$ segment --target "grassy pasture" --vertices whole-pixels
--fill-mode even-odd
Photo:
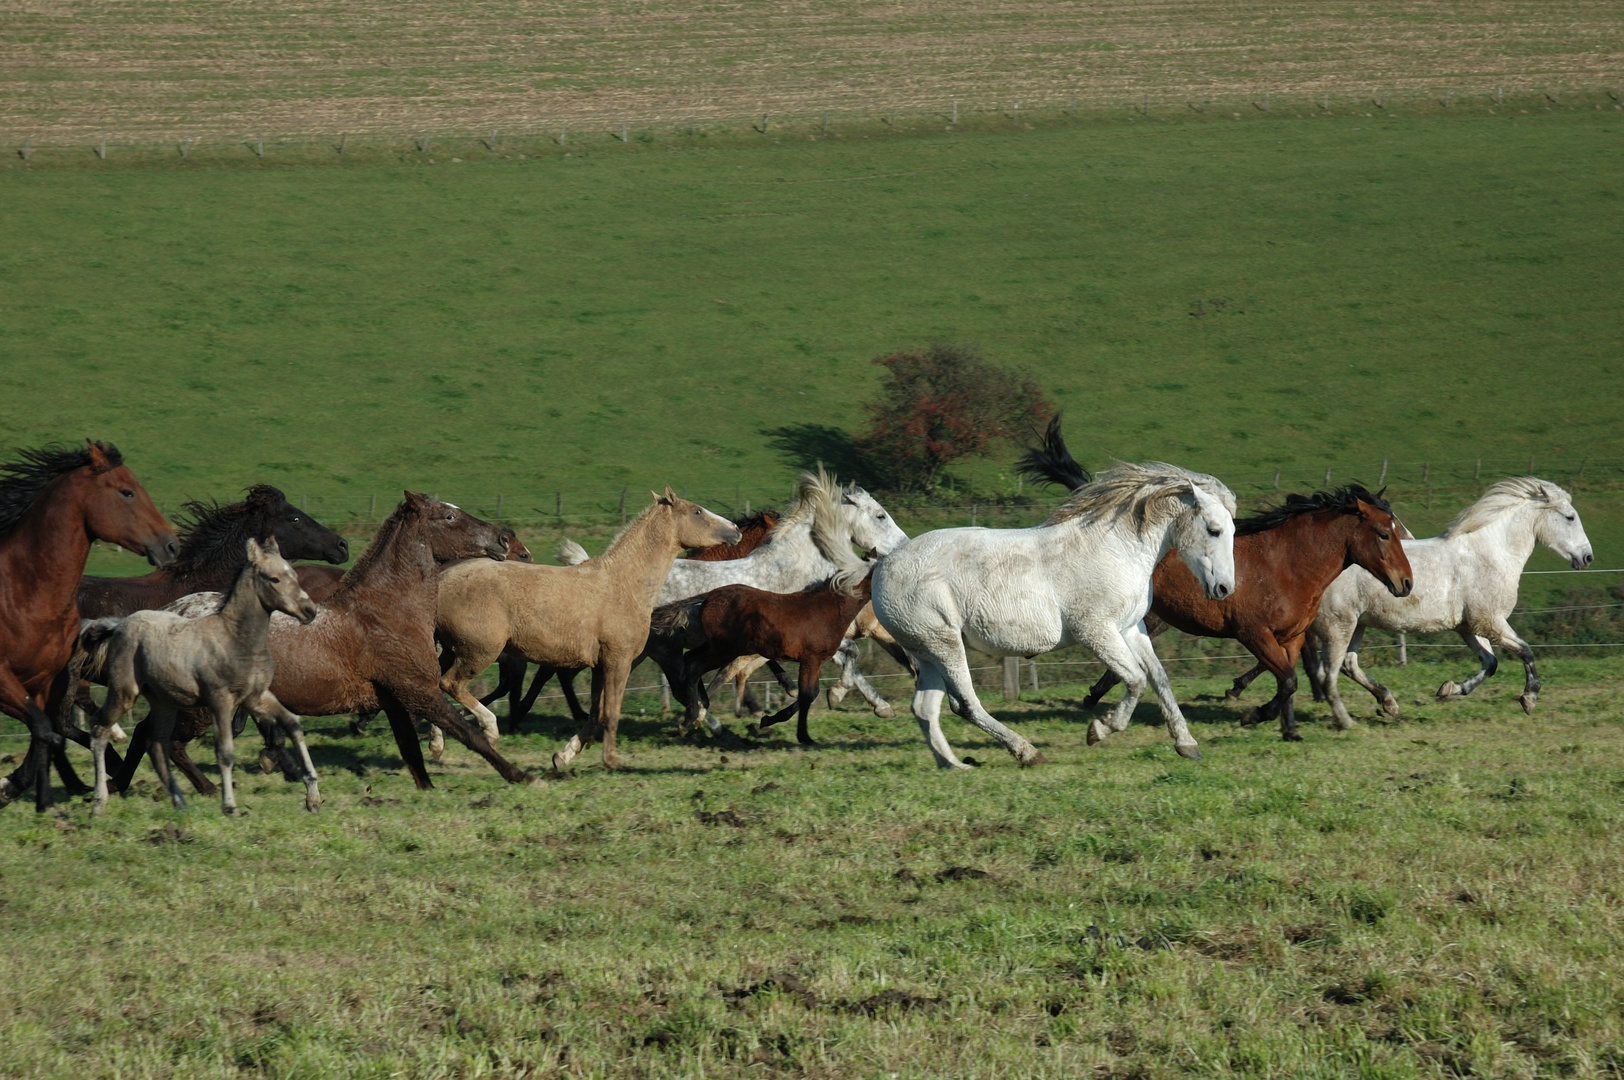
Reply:
[[[1618,1076],[1624,1065],[1620,967],[1619,727],[1624,671],[1617,661],[1551,661],[1538,717],[1521,716],[1509,672],[1465,702],[1431,703],[1442,668],[1389,669],[1407,718],[1339,735],[1312,724],[1302,745],[1236,725],[1234,711],[1210,699],[1228,680],[1176,678],[1206,759],[1177,759],[1149,704],[1126,734],[1088,750],[1069,685],[998,710],[1041,745],[1052,764],[1028,772],[953,721],[948,734],[987,764],[975,773],[939,775],[911,722],[844,712],[813,717],[822,748],[731,751],[678,743],[633,701],[628,769],[605,775],[591,754],[577,779],[511,790],[456,747],[430,793],[415,793],[385,739],[315,738],[327,803],[319,818],[303,814],[294,786],[252,775],[239,788],[248,814],[228,821],[205,799],[178,816],[143,790],[94,822],[80,803],[38,817],[17,806],[0,816],[5,1023],[0,1024],[0,1075],[77,1077],[690,1076],[1505,1076]],[[540,766],[569,726],[556,715],[506,746],[525,765]]]
[[[154,158],[118,169],[12,167],[0,173],[9,242],[0,249],[0,438],[12,445],[91,434],[118,440],[161,500],[229,492],[268,478],[336,524],[364,518],[409,484],[505,517],[535,536],[612,529],[619,497],[667,482],[723,508],[783,500],[795,466],[819,456],[837,462],[876,380],[870,356],[935,337],[976,342],[996,361],[1029,367],[1068,409],[1073,444],[1085,462],[1158,456],[1219,474],[1248,498],[1285,488],[1376,476],[1387,458],[1401,511],[1419,531],[1435,527],[1472,496],[1478,457],[1487,479],[1527,467],[1576,485],[1602,561],[1619,565],[1622,381],[1612,269],[1620,242],[1621,122],[1613,113],[1524,117],[1148,123],[712,149],[657,143],[453,164],[441,156],[347,166],[229,167]],[[1000,459],[960,469],[955,504],[1015,495]],[[98,558],[97,569],[134,571],[134,560]]]

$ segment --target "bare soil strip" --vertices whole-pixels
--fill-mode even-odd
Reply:
[[[1122,107],[1146,101],[1174,105],[1206,95],[1306,95],[1348,98],[1435,88],[1476,95],[1614,86],[1624,68],[1624,20],[1609,0],[1286,4],[1241,0],[1133,0],[1108,6],[1043,0],[922,0],[762,4],[560,0],[544,5],[516,2],[277,0],[231,5],[212,0],[0,0],[0,137],[48,142],[328,134],[535,133],[562,125],[632,127],[734,120],[753,115],[882,115],[886,112],[1047,106]]]

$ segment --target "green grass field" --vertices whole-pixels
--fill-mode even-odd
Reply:
[[[11,445],[90,435],[117,440],[165,503],[272,480],[336,524],[378,516],[406,485],[444,495],[535,529],[609,530],[620,499],[668,482],[723,509],[784,499],[796,467],[820,455],[835,461],[878,383],[871,356],[936,338],[974,342],[999,363],[1029,367],[1067,409],[1072,444],[1086,463],[1155,456],[1217,473],[1247,499],[1285,488],[1376,476],[1387,459],[1401,510],[1419,533],[1439,525],[1491,477],[1528,468],[1577,487],[1602,562],[1619,566],[1624,452],[1618,403],[1624,391],[1614,281],[1624,124],[1614,113],[1522,117],[1138,123],[712,149],[658,141],[521,159],[248,168],[157,159],[114,169],[12,167],[0,173],[9,242],[0,247],[0,439]],[[1005,456],[959,469],[955,504],[1013,494]]]
[[[996,710],[1040,744],[1052,764],[1028,771],[953,720],[948,736],[987,764],[972,774],[938,774],[911,720],[816,712],[817,749],[724,750],[674,742],[647,698],[632,701],[627,769],[606,775],[590,753],[578,778],[512,790],[457,746],[428,794],[413,790],[386,738],[354,742],[334,727],[314,739],[327,804],[318,818],[304,814],[299,786],[249,774],[238,789],[248,814],[228,821],[208,799],[179,815],[154,799],[151,781],[96,822],[76,803],[39,817],[18,806],[0,815],[1,983],[0,1075],[51,1077],[464,1077],[481,1076],[1120,1077],[1617,1077],[1624,1068],[1620,966],[1619,732],[1624,670],[1617,661],[1547,661],[1539,715],[1522,717],[1508,672],[1465,701],[1434,705],[1429,692],[1459,664],[1387,669],[1407,717],[1340,735],[1312,723],[1300,745],[1242,726],[1215,696],[1228,680],[1176,678],[1206,759],[1178,759],[1149,704],[1126,734],[1087,749],[1071,685]],[[527,766],[540,767],[570,725],[556,716],[503,745]]]

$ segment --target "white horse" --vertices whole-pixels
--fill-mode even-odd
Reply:
[[[1076,642],[1087,646],[1125,682],[1128,692],[1109,721],[1109,731],[1124,730],[1148,680],[1156,692],[1178,753],[1189,758],[1200,756],[1142,623],[1151,603],[1151,572],[1170,548],[1176,546],[1209,597],[1219,600],[1236,588],[1233,549],[1235,499],[1217,479],[1161,463],[1119,464],[1073,492],[1040,527],[1011,530],[964,528],[928,532],[881,559],[874,573],[873,604],[878,619],[920,666],[912,707],[940,767],[963,768],[940,730],[940,711],[945,694],[958,700],[967,719],[998,739],[1025,766],[1044,758],[1026,739],[999,723],[981,705],[972,682],[966,647],[995,655],[1031,657]],[[1096,718],[1087,729],[1090,745],[1106,737],[1108,727]]]
[[[797,504],[781,520],[766,541],[743,558],[723,561],[678,560],[668,575],[657,600],[657,607],[703,594],[724,585],[743,584],[770,592],[796,592],[827,579],[840,568],[825,555],[812,533],[814,493],[820,490],[835,500],[844,541],[883,556],[909,539],[879,502],[858,485],[842,488],[820,468],[817,476],[803,474]]]
[[[1537,542],[1550,548],[1579,570],[1593,562],[1593,552],[1568,492],[1549,482],[1529,476],[1498,481],[1435,537],[1403,542],[1414,573],[1414,590],[1407,598],[1395,598],[1363,568],[1349,567],[1325,591],[1303,658],[1317,695],[1330,703],[1339,729],[1354,726],[1337,690],[1338,673],[1343,671],[1372,693],[1390,716],[1400,715],[1393,694],[1362,671],[1357,658],[1367,626],[1395,632],[1456,631],[1480,660],[1480,670],[1462,683],[1447,680],[1436,693],[1439,700],[1469,694],[1498,669],[1493,645],[1518,652],[1525,669],[1525,691],[1517,700],[1531,714],[1540,688],[1532,649],[1506,621],[1517,602],[1520,576]]]

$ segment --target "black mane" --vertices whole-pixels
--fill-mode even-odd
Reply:
[[[244,501],[222,505],[213,500],[190,500],[182,506],[184,536],[179,555],[170,569],[175,576],[181,578],[203,573],[228,575],[240,569],[246,559],[246,541],[251,538],[263,542],[272,536],[280,511],[287,504],[283,492],[273,486],[260,484],[250,487]]]
[[[53,445],[35,449],[18,451],[20,460],[0,466],[0,537],[7,536],[13,531],[47,485],[64,474],[92,463],[92,452],[90,446],[72,447]],[[107,460],[109,469],[123,464],[122,454],[112,444],[96,443]]]
[[[1355,483],[1329,491],[1320,491],[1308,496],[1293,493],[1287,495],[1282,505],[1264,508],[1254,515],[1236,520],[1236,535],[1250,535],[1272,530],[1304,514],[1325,511],[1352,512],[1361,501],[1390,513],[1392,508],[1380,493],[1373,494],[1361,485]]]
[[[1061,433],[1061,414],[1057,413],[1050,421],[1038,445],[1027,448],[1015,464],[1018,474],[1037,481],[1061,485],[1071,492],[1087,484],[1093,479],[1088,471],[1078,464],[1069,453]]]

